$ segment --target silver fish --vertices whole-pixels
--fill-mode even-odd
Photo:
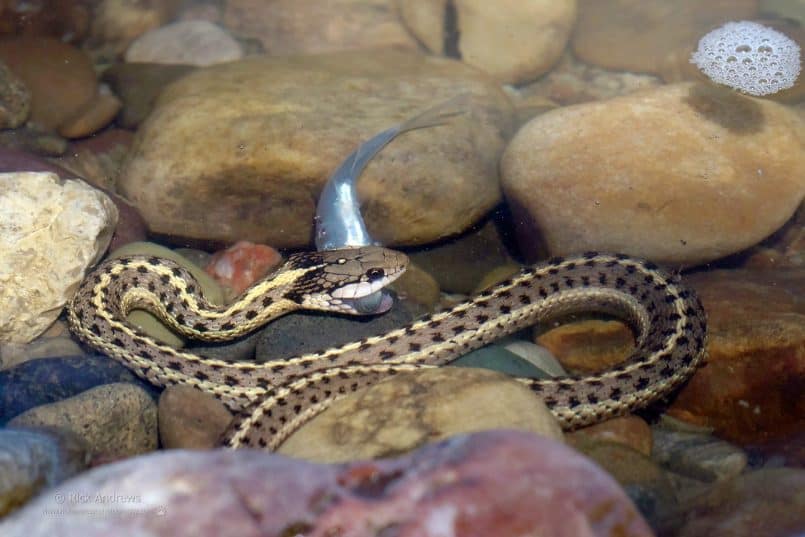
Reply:
[[[383,131],[362,144],[346,158],[330,177],[324,187],[318,201],[315,219],[315,243],[318,250],[328,250],[373,245],[378,244],[370,237],[361,213],[357,194],[356,183],[369,161],[384,147],[400,134],[413,130],[445,124],[452,117],[464,113],[467,103],[467,95],[461,94],[423,112],[412,119]],[[392,299],[387,293],[380,291],[359,300],[357,306],[363,313],[381,313],[387,311],[392,306]]]

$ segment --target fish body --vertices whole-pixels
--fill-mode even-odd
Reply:
[[[444,124],[453,116],[463,113],[465,104],[465,95],[460,95],[423,112],[409,120],[381,132],[362,144],[348,156],[329,178],[322,191],[318,201],[315,219],[315,243],[318,251],[366,246],[378,244],[371,238],[361,214],[356,185],[358,179],[369,162],[381,149],[401,134],[412,130]],[[392,303],[387,293],[380,291],[359,300],[362,310],[368,313],[380,313],[388,310]]]

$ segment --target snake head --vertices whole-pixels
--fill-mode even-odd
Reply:
[[[391,298],[386,294],[375,294],[402,275],[408,264],[408,257],[399,252],[376,246],[367,246],[358,248],[333,250],[297,254],[290,257],[287,262],[289,273],[296,275],[284,297],[298,303],[301,308],[336,312],[358,315],[381,313],[391,308]],[[370,300],[371,308],[363,299],[374,295],[378,300]]]

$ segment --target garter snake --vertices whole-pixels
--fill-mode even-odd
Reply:
[[[610,314],[625,322],[637,335],[634,353],[613,369],[582,377],[565,377],[546,380],[518,379],[540,395],[565,429],[572,429],[643,407],[669,393],[692,374],[705,353],[706,321],[702,306],[693,292],[654,264],[620,255],[589,253],[575,257],[559,258],[523,270],[519,275],[449,309],[430,315],[385,334],[285,360],[263,363],[235,362],[206,358],[166,346],[124,320],[131,309],[149,309],[180,334],[212,341],[236,338],[287,312],[305,308],[355,313],[351,302],[385,287],[405,270],[407,259],[403,254],[375,246],[307,253],[292,255],[274,276],[257,282],[230,305],[216,308],[204,299],[191,273],[170,260],[139,255],[104,261],[83,280],[67,311],[70,329],[87,344],[117,360],[144,379],[159,386],[188,384],[213,395],[238,414],[223,441],[229,446],[275,449],[297,428],[331,404],[333,400],[402,371],[442,365],[475,348],[537,322],[548,322],[581,313]]]

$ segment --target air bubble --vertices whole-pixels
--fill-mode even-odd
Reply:
[[[735,48],[735,51],[739,53],[744,52],[751,52],[752,48],[748,45],[743,44]]]
[[[734,56],[730,56],[725,60],[729,63],[732,63],[737,62],[737,58]]]

